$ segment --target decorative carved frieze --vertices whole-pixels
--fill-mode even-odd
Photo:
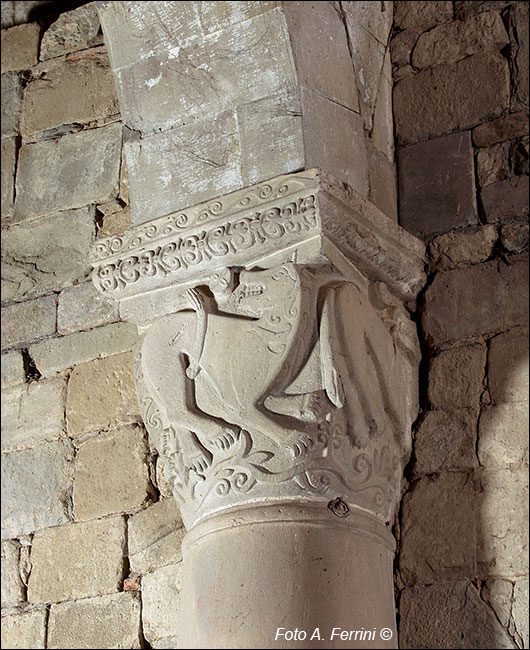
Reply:
[[[146,427],[165,464],[165,471],[188,527],[212,513],[244,503],[293,500],[330,502],[337,498],[352,507],[360,507],[389,522],[400,493],[400,480],[410,447],[410,427],[417,414],[417,369],[419,358],[416,330],[402,302],[414,299],[423,282],[423,245],[399,228],[349,188],[316,169],[279,178],[136,228],[123,235],[99,240],[93,251],[94,281],[100,290],[126,300],[142,300],[146,293],[166,291],[164,310],[146,325],[134,360],[138,399]]]
[[[90,260],[95,270],[93,278],[98,289],[120,298],[197,279],[207,280],[214,270],[228,266],[250,268],[279,250],[288,250],[318,236],[322,245],[327,237],[344,255],[371,275],[388,283],[391,288],[406,297],[413,298],[425,281],[422,245],[379,212],[376,208],[347,185],[338,182],[329,174],[315,169],[283,176],[141,225],[122,235],[115,235],[97,240]],[[311,261],[319,261],[321,250],[317,248]]]

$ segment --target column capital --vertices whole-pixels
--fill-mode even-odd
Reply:
[[[279,177],[140,225],[125,233],[98,240],[92,251],[93,280],[99,290],[120,300],[121,317],[137,322],[143,335],[135,359],[137,393],[145,424],[165,464],[165,470],[188,527],[216,512],[252,504],[277,502],[328,503],[338,517],[357,507],[389,522],[399,497],[402,471],[410,450],[410,427],[417,414],[417,370],[419,355],[416,331],[407,310],[424,283],[424,245],[391,221],[354,190],[321,170],[314,169]]]

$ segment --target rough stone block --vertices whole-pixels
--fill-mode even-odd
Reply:
[[[29,22],[31,15],[35,12],[41,15],[53,8],[49,5],[52,5],[53,0],[23,0],[19,1],[15,0],[13,3],[14,7],[14,24],[21,24]]]
[[[482,188],[492,184],[506,179],[509,174],[509,158],[508,151],[510,146],[505,143],[499,143],[487,148],[480,148],[477,155],[477,174],[479,185]]]
[[[234,113],[224,113],[213,119],[206,118],[197,122],[192,122],[186,127],[144,138],[139,142],[126,142],[125,147],[128,173],[131,182],[130,193],[132,226],[230,192],[242,187],[240,167],[240,151],[238,130]]]
[[[30,446],[43,441],[56,439],[64,429],[64,416],[65,380],[61,378],[48,381],[40,381],[36,383],[24,384],[5,390],[3,396],[5,400],[3,404],[1,420],[2,424],[2,451],[11,451]]]
[[[146,461],[147,450],[142,431],[139,427],[128,427],[92,438],[81,444],[76,455],[73,494],[73,511],[75,520],[86,520],[131,510],[142,505],[149,496],[151,488]]]
[[[30,68],[36,64],[38,60],[38,55],[40,35],[40,26],[36,23],[27,23],[27,24],[16,26],[6,30],[2,33],[1,44],[1,73],[18,70],[24,70]]]
[[[369,183],[370,187],[369,198],[371,202],[375,205],[388,217],[394,221],[398,222],[397,189],[397,182],[395,165],[388,161],[387,157],[376,148],[367,142],[367,151],[369,163]]]
[[[142,620],[145,639],[151,644],[158,639],[179,634],[177,624],[179,607],[180,577],[181,563],[175,565],[171,565],[160,568],[151,573],[145,575],[142,579]]]
[[[492,578],[488,578],[483,585],[481,596],[494,610],[499,620],[504,627],[508,627],[511,614],[512,605],[513,587],[512,582],[505,580],[497,580]]]
[[[142,648],[140,638],[140,620],[141,606],[138,594],[129,592],[107,595],[78,601],[61,603],[52,605],[50,609],[48,636],[48,648]]]
[[[282,3],[271,0],[267,0],[256,2],[245,0],[234,3],[220,3],[215,0],[206,0],[197,4],[201,27],[205,34],[209,34],[225,28],[236,23],[245,21],[278,7]]]
[[[181,545],[183,537],[185,533],[175,499],[171,497],[160,501],[131,517],[128,522],[129,561],[131,570],[140,574],[144,574],[165,565],[178,563],[182,560]]]
[[[0,3],[1,9],[1,29],[7,28],[13,26],[14,22],[14,2],[10,1],[5,1]]]
[[[394,85],[394,110],[397,138],[400,143],[404,144],[438,136],[455,131],[465,130],[487,120],[491,120],[501,115],[509,107],[510,87],[510,79],[508,63],[500,54],[476,54],[454,64],[438,66],[401,79]]]
[[[482,124],[473,129],[473,142],[478,147],[488,147],[494,144],[518,138],[528,134],[529,127],[528,122],[528,111],[520,111],[520,112],[509,114],[492,121]]]
[[[442,64],[454,63],[468,56],[484,51],[498,52],[510,42],[500,14],[492,12],[478,14],[462,21],[451,21],[438,26],[420,35],[412,55],[412,66],[422,69]]]
[[[398,1],[394,3],[394,22],[396,26],[402,29],[412,29],[418,31],[425,31],[441,23],[452,20],[453,16],[453,9],[452,2],[446,1],[434,1],[428,0],[415,2],[405,1]]]
[[[362,120],[357,113],[339,105],[306,88],[301,88],[301,100],[303,116],[303,128],[305,148],[305,168],[318,166],[328,170],[340,179],[353,187],[364,197],[368,197],[368,162]]]
[[[19,351],[11,351],[1,355],[1,385],[3,389],[17,384],[23,383],[26,379],[26,375],[24,367],[24,361],[22,355]]]
[[[99,56],[90,58],[42,65],[41,76],[29,83],[25,90],[21,128],[23,135],[28,136],[64,125],[73,124],[87,124],[94,121],[107,119],[120,113],[112,74],[106,53],[102,52]]]
[[[191,124],[196,119],[215,116],[227,111],[231,112],[241,104],[275,95],[285,88],[295,86],[296,79],[288,33],[283,13],[279,8],[246,21],[233,25],[189,46],[173,43],[172,50],[161,53],[117,71],[116,78],[123,121],[129,128],[149,134]]]
[[[529,449],[528,445],[529,435],[528,412],[528,403],[522,403],[512,403],[500,404],[488,407],[481,414],[479,428],[478,455],[481,465],[487,467],[499,466],[504,467],[522,462],[529,462]]]
[[[329,2],[322,3],[317,9],[309,10],[305,2],[285,3],[285,14],[292,46],[292,51],[297,72],[298,84],[314,91],[325,97],[353,110],[359,111],[359,103],[352,63],[348,47],[348,41],[345,26],[339,14]],[[318,11],[318,19],[315,18],[315,11]],[[350,37],[350,43],[355,45]]]
[[[529,159],[530,157],[530,137],[526,136],[515,142],[511,143],[509,151],[510,158],[514,173],[520,175],[524,174],[528,176],[530,169]]]
[[[29,342],[53,334],[56,329],[56,299],[54,295],[12,305],[2,308],[1,319],[1,332],[2,347],[9,347],[19,344]]]
[[[45,648],[46,630],[46,622],[47,614],[46,609],[37,609],[24,613],[5,616],[1,617],[2,641],[3,647],[7,648],[25,650],[29,648]]]
[[[410,66],[411,58],[411,53],[417,41],[418,35],[417,31],[413,29],[414,30],[405,30],[398,33],[393,36],[390,45],[391,60],[393,65],[398,69],[403,67]],[[410,72],[413,72],[412,67]]]
[[[119,40],[109,39],[109,56],[114,70],[128,66],[161,52],[169,52],[172,48],[185,46],[203,35],[194,3],[188,2],[171,3],[163,2],[138,3],[130,5],[108,1],[99,8],[99,16],[104,31],[111,34],[119,32],[120,36]],[[198,4],[218,4],[217,2]]]
[[[504,402],[528,402],[529,388],[529,345],[528,338],[529,332],[527,327],[514,329],[495,337],[491,340],[488,359],[488,378],[490,395],[494,403],[498,404]]]
[[[28,585],[28,599],[30,603],[49,603],[90,597],[118,591],[123,577],[125,534],[125,523],[122,517],[113,517],[100,520],[66,525],[37,532],[33,539],[31,558],[33,566]]]
[[[455,134],[405,147],[399,151],[398,166],[400,213],[400,223],[406,230],[421,237],[447,231],[457,227],[472,225],[478,222],[475,193],[473,154],[469,132]]]
[[[477,504],[479,517],[477,571],[476,575],[483,578],[490,576],[501,577],[526,576],[528,571],[528,468],[512,468],[506,469],[484,469],[481,476],[482,491]]]
[[[371,3],[361,3],[354,1],[347,1],[342,3],[342,7],[345,13],[351,17],[353,21],[373,36],[379,41],[386,46],[393,21],[393,3],[386,1],[375,4]]]
[[[527,578],[515,581],[513,597],[512,613],[516,636],[519,642],[519,647],[527,647],[529,643],[529,580]]]
[[[421,479],[415,486],[413,490],[405,495],[403,503],[401,550],[399,561],[399,571],[405,585],[412,587],[416,582],[426,584],[434,580],[453,579],[468,577],[473,578],[475,574],[475,542],[476,538],[474,509],[474,493],[471,479],[464,473],[443,473],[438,475]]]
[[[65,441],[59,441],[42,445],[32,449],[5,454],[2,459],[2,539],[10,539],[29,534],[37,530],[51,526],[59,526],[68,522],[68,493],[72,486],[73,463],[73,449],[70,443]]]
[[[5,300],[25,300],[60,290],[87,277],[90,271],[88,260],[88,253],[93,240],[95,228],[93,208],[85,208],[78,210],[59,213],[48,218],[14,225],[2,233],[2,293]]]
[[[76,9],[62,13],[57,20],[49,26],[42,38],[40,58],[46,60],[69,53],[89,48],[104,43],[95,2],[91,2]]]
[[[459,347],[440,352],[431,362],[429,371],[428,392],[428,397],[431,404],[437,409],[451,408],[478,407],[480,403],[480,397],[484,388],[484,384],[486,360],[486,345],[474,345],[467,347]]]
[[[429,244],[429,252],[432,262],[432,268],[442,271],[478,263],[487,260],[490,256],[497,238],[497,229],[491,225],[483,226],[470,228],[462,231],[452,231],[437,237]]]
[[[416,433],[414,448],[415,460],[413,469],[415,476],[438,473],[442,471],[468,469],[477,467],[476,446],[478,409],[453,409],[449,411],[428,411]]]
[[[1,543],[1,572],[2,576],[1,585],[1,598],[2,608],[13,606],[25,601],[25,589],[20,576],[19,571],[20,545],[16,541],[6,541]]]
[[[393,86],[392,75],[392,67],[390,53],[387,48],[381,73],[379,78],[379,82],[373,118],[373,125],[370,134],[370,141],[377,149],[385,155],[389,164],[395,166],[394,135],[394,125],[392,101],[392,90]]]
[[[29,353],[42,376],[51,376],[63,370],[95,359],[107,357],[132,350],[138,340],[137,328],[134,324],[120,322],[101,327],[84,332],[78,332],[61,337],[46,340],[29,347]]]
[[[244,187],[273,177],[281,173],[289,173],[304,168],[304,150],[302,130],[302,119],[298,97],[292,92],[287,90],[284,94],[242,105],[237,110],[237,119],[240,131],[241,149],[241,174]]]
[[[113,234],[118,234],[123,232],[128,229],[131,225],[130,209],[128,206],[117,212],[109,213],[103,216],[100,234],[103,236],[107,236]],[[122,197],[121,188],[121,180],[120,183],[120,197]],[[122,170],[123,168],[123,161],[122,163]]]
[[[20,219],[47,214],[57,211],[81,207],[91,203],[109,201],[117,195],[118,190],[121,146],[121,124],[114,124],[104,127],[64,136],[56,141],[48,141],[23,145],[21,149],[17,177],[17,195],[15,207],[15,216]],[[47,173],[42,175],[42,169],[46,169]]]
[[[456,269],[438,274],[426,292],[422,317],[422,327],[425,335],[431,345],[438,346],[446,342],[473,336],[498,333],[519,325],[526,325],[528,321],[528,263],[524,255],[508,263],[493,261],[463,269]]]
[[[501,243],[503,247],[507,252],[516,254],[528,251],[529,245],[529,223],[511,223],[509,224],[504,224],[501,228]]]
[[[11,215],[13,209],[15,176],[17,152],[17,147],[15,138],[2,137],[1,144],[1,211],[2,217]]]
[[[455,8],[455,14],[457,19],[461,19],[471,15],[486,11],[490,11],[503,8],[514,3],[510,0],[495,0],[491,1],[475,0],[465,0],[461,1],[457,0],[454,2]]]
[[[380,78],[383,68],[386,52],[385,45],[367,31],[360,27],[351,16],[346,13],[346,21],[356,79],[359,91],[360,109],[366,131],[370,132],[373,126],[373,118]]]
[[[10,72],[1,75],[1,93],[2,97],[1,110],[1,134],[2,138],[9,136],[16,136],[19,132],[20,116],[22,108],[22,104],[23,90],[20,75],[15,72]]]
[[[510,53],[513,75],[515,83],[512,105],[512,110],[517,110],[525,108],[528,110],[529,102],[529,16],[528,5],[525,3],[515,2],[511,8],[509,14],[511,49]]]
[[[475,586],[469,582],[460,581],[456,582],[439,582],[426,586],[419,586],[412,589],[405,589],[400,599],[400,645],[405,648],[478,648],[491,649],[516,647],[507,632],[500,624],[491,608],[482,600]]]
[[[134,384],[133,361],[131,353],[126,353],[92,361],[75,367],[69,379],[66,406],[68,432],[74,436],[127,423],[139,419],[139,415]]]
[[[488,186],[481,191],[481,197],[486,220],[490,223],[502,222],[527,216],[529,209],[529,184],[527,176],[514,176],[510,178]]]
[[[57,329],[60,334],[69,334],[81,330],[85,330],[111,323],[118,320],[118,304],[114,299],[104,296],[94,288],[93,283],[89,282],[66,289],[60,295],[58,299],[57,322]]]

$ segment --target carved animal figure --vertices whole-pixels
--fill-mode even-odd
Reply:
[[[239,276],[225,268],[210,280],[209,290],[199,287],[187,290],[173,313],[161,318],[151,326],[141,342],[141,351],[137,358],[137,388],[140,399],[155,404],[163,422],[156,423],[159,430],[174,429],[185,469],[204,476],[217,450],[229,450],[242,429],[270,440],[272,448],[286,447],[295,458],[309,452],[330,423],[341,428],[339,439],[348,439],[353,446],[363,448],[369,439],[379,436],[391,426],[399,433],[400,427],[383,372],[384,367],[392,368],[395,355],[392,339],[373,310],[360,302],[367,300],[353,284],[342,281],[333,273],[287,263],[262,271],[242,271]],[[341,418],[330,418],[331,412],[341,412]],[[144,417],[149,428],[149,414]]]

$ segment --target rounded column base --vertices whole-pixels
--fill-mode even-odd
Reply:
[[[346,517],[339,517],[323,504],[276,503],[264,505],[253,504],[213,515],[192,528],[184,538],[179,647],[185,648],[397,648],[392,567],[395,542],[388,528],[375,516],[359,509],[351,509]]]

